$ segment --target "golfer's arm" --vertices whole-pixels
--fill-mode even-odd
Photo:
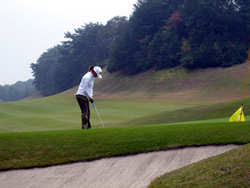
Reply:
[[[90,89],[88,88],[89,82],[89,80],[85,80],[84,87],[84,95],[86,96],[90,99],[93,97],[91,96],[90,95],[88,91]]]

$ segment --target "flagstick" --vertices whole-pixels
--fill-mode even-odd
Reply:
[[[249,64],[250,52],[250,46],[249,48],[248,57],[247,62],[247,66],[245,78],[244,88],[243,92],[242,105],[240,117],[240,122],[241,120],[241,115],[243,111],[244,101],[245,92],[246,86],[247,77]],[[249,37],[249,41],[250,43],[250,39]]]

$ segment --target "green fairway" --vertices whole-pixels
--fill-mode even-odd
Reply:
[[[76,104],[68,97],[58,95],[56,96],[50,97],[32,100],[14,102],[0,103],[0,132],[19,132],[38,131],[49,130],[68,129],[72,129],[77,127],[78,119],[74,117],[76,117]]]
[[[105,157],[120,156],[152,151],[179,148],[193,146],[213,145],[236,144],[245,144],[250,143],[250,115],[250,108],[250,98],[245,99],[245,106],[244,111],[247,122],[228,123],[229,118],[240,106],[241,100],[218,103],[218,101],[204,103],[200,101],[190,100],[186,101],[184,100],[130,99],[96,99],[95,103],[98,110],[105,125],[106,129],[102,129],[102,126],[92,106],[91,107],[91,121],[93,130],[81,130],[81,122],[80,109],[77,102],[73,96],[69,96],[62,94],[38,99],[14,102],[0,103],[0,170],[18,169],[48,166],[60,164],[98,159]],[[249,166],[247,162],[242,161],[241,165],[247,167]],[[202,167],[207,168],[209,164],[205,163]],[[180,176],[176,181],[182,180]],[[156,187],[164,187],[160,186],[156,183]]]
[[[139,127],[121,128],[82,130],[49,131],[45,132],[15,133],[1,133],[0,136],[0,169],[3,170],[21,168],[27,168],[41,166],[47,166],[72,162],[91,160],[106,157],[125,155],[151,151],[175,148],[191,146],[233,144],[244,144],[250,142],[250,124],[247,122],[237,124],[231,123],[216,123],[194,124],[172,125],[150,126]]]
[[[81,129],[81,122],[80,109],[77,102],[73,96],[56,95],[54,96],[32,100],[14,102],[0,103],[0,132],[28,132],[35,131],[54,130],[77,129]],[[136,99],[97,99],[95,103],[101,117],[106,127],[117,127],[119,123],[132,120],[138,118],[168,111],[176,110],[189,107],[196,105],[195,104],[189,103],[184,104],[178,103],[174,103],[170,101],[162,101],[151,99],[152,100],[146,99],[142,100]],[[91,118],[92,128],[101,128],[102,126],[94,109],[91,104]]]
[[[156,114],[150,115],[146,115],[129,121],[117,123],[117,125],[122,126],[131,125],[129,126],[134,126],[151,125],[155,124],[178,123],[187,123],[192,122],[190,123],[199,122],[228,122],[230,117],[240,106],[240,100],[235,100],[237,101],[233,101],[221,103],[206,104],[202,104],[185,108],[175,109],[160,112]],[[249,109],[250,103],[250,102],[249,98],[245,100],[245,105],[244,112],[246,116],[246,120],[249,120],[250,108]]]
[[[217,122],[227,122],[229,118],[239,107],[240,101],[236,101],[210,104],[204,104],[193,101],[160,100],[152,99],[97,99],[95,103],[97,108],[106,128],[117,127],[140,126],[159,124],[192,122],[196,121]],[[0,103],[0,133],[7,132],[28,132],[37,131],[56,130],[81,129],[81,122],[80,109],[77,102],[73,96],[66,96],[61,94],[53,96],[38,99],[14,102]],[[91,118],[92,128],[101,128],[102,126],[94,109],[91,104]],[[246,120],[248,120],[250,100],[246,98],[244,111],[246,115]]]

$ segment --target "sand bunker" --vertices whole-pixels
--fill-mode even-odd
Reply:
[[[228,145],[224,146],[214,146],[196,147],[164,151],[145,153],[131,156],[107,158],[108,159],[102,159],[90,162],[83,162],[66,165],[62,165],[43,168],[39,168],[24,170],[17,170],[2,172],[0,172],[0,187],[3,188],[42,188],[46,187],[51,188],[124,188],[143,188],[148,186],[153,179],[165,173],[182,167],[209,157],[217,155],[238,147],[234,145]]]

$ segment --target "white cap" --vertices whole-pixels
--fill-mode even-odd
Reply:
[[[102,77],[101,73],[102,75],[102,70],[99,66],[95,66],[93,70],[96,72],[97,76],[97,77],[101,79]]]

